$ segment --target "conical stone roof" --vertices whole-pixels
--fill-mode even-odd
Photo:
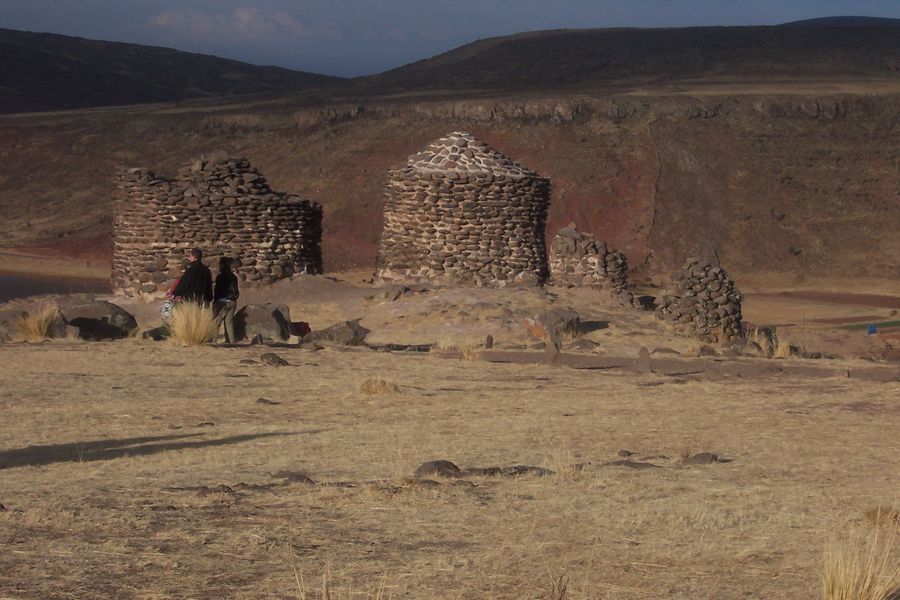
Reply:
[[[519,164],[470,134],[466,132],[453,132],[429,145],[425,150],[409,157],[407,168],[427,172],[441,172],[445,171],[475,173],[486,173],[514,177],[539,177],[536,173]]]

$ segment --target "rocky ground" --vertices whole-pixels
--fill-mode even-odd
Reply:
[[[768,598],[814,596],[825,545],[835,534],[870,529],[871,510],[900,505],[895,479],[900,447],[890,434],[900,426],[897,376],[876,382],[846,374],[898,368],[876,355],[890,344],[884,339],[823,324],[801,330],[821,351],[843,350],[840,358],[815,360],[712,357],[694,340],[672,336],[651,313],[623,307],[609,295],[584,289],[510,290],[433,290],[370,287],[359,272],[339,279],[300,278],[257,291],[246,289],[242,301],[288,302],[293,320],[306,320],[315,328],[361,316],[371,347],[329,344],[187,348],[138,338],[111,342],[71,340],[0,344],[0,505],[0,589],[7,598],[117,597],[126,598],[317,597],[326,578],[335,598],[424,598],[558,598],[563,585],[569,598]],[[552,309],[579,312],[582,327],[564,336],[561,355],[597,362],[652,351],[652,361],[685,360],[781,366],[780,371],[745,375],[701,369],[637,374],[632,368],[575,368],[543,361],[494,363],[479,358],[478,347],[492,335],[495,355],[547,356],[526,319]],[[778,317],[779,298],[763,298],[757,310],[750,295],[744,315]],[[144,327],[155,324],[157,304],[123,303]],[[385,345],[435,344],[432,352],[388,352]],[[418,471],[422,462],[446,459],[459,468]],[[804,375],[800,368],[825,365],[843,376]],[[886,308],[847,306],[842,315],[866,311],[890,315]],[[728,354],[727,346],[713,345],[714,354]]]

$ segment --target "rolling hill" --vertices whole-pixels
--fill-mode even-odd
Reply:
[[[371,77],[354,80],[349,86],[363,92],[399,93],[412,91],[473,92],[526,92],[556,90],[581,91],[660,84],[687,80],[750,81],[888,78],[900,81],[900,20],[874,20],[863,26],[850,18],[772,27],[702,27],[667,29],[596,29],[544,31],[487,39]]]
[[[0,116],[0,199],[2,248],[70,257],[108,259],[114,175],[119,166],[146,166],[166,176],[194,156],[220,149],[251,159],[275,188],[320,200],[325,207],[324,246],[326,271],[372,266],[379,234],[386,171],[446,132],[464,128],[553,181],[548,234],[571,221],[624,251],[641,274],[660,279],[697,243],[715,244],[729,270],[739,278],[846,289],[848,280],[880,281],[896,292],[900,267],[900,200],[896,158],[900,153],[900,79],[896,25],[806,25],[773,27],[539,32],[483,41],[381,75],[330,84],[312,94],[192,100],[177,105],[147,105],[46,114]]]
[[[272,67],[262,67],[227,59],[164,48],[84,39],[60,35],[0,29],[0,113],[41,111],[173,101],[204,97],[299,91],[335,82],[339,78]]]

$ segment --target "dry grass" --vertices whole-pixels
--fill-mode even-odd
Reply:
[[[170,321],[168,326],[171,334],[171,339],[187,346],[196,346],[214,342],[216,337],[218,328],[213,310],[209,305],[190,302],[182,302],[177,305],[172,312]]]
[[[879,503],[897,507],[896,483],[884,473],[897,472],[900,446],[884,432],[900,428],[895,383],[774,377],[645,385],[648,379],[633,374],[459,360],[356,349],[278,349],[293,367],[271,370],[241,361],[259,356],[260,348],[189,348],[138,341],[127,344],[54,343],[0,347],[0,366],[7,374],[0,397],[0,503],[0,540],[15,540],[10,552],[0,552],[0,589],[28,598],[85,597],[179,597],[322,597],[372,598],[383,575],[394,598],[554,598],[618,598],[799,598],[820,594],[821,542],[834,525]],[[533,465],[559,469],[591,462],[574,476],[442,478],[434,485],[408,479],[419,463],[437,458],[465,466]],[[620,449],[673,457],[656,470],[603,466]],[[734,457],[733,463],[675,469],[678,451],[685,445]],[[378,375],[402,384],[402,395],[361,396],[359,382]],[[281,471],[306,473],[320,484],[282,483]],[[234,490],[200,494],[195,486],[224,486]],[[268,407],[255,404],[262,394],[282,402]],[[333,565],[334,576],[323,586],[323,565]],[[840,408],[866,401],[866,412]],[[288,553],[293,547],[296,577]]]
[[[320,585],[313,587],[306,583],[301,572],[297,568],[292,556],[292,567],[297,593],[297,600],[389,600],[394,596],[387,588],[387,579],[383,577],[379,582],[373,585],[355,585],[352,580],[348,580],[345,585],[341,585],[335,578],[330,569],[326,568],[323,572]]]
[[[822,574],[823,600],[900,600],[900,564],[893,560],[892,553],[895,537],[892,533],[882,539],[879,528],[872,528],[867,531],[860,531],[853,534],[832,540],[826,551]]]
[[[864,515],[871,524],[877,527],[891,527],[900,528],[900,509],[893,506],[881,505],[865,511]]]
[[[54,305],[44,305],[37,309],[37,311],[32,313],[24,313],[13,321],[13,332],[15,337],[29,341],[40,341],[49,338],[52,329],[63,317],[58,307]]]
[[[476,359],[483,345],[481,341],[474,340],[470,338],[449,337],[441,337],[434,346],[439,350],[445,352],[459,352],[462,360],[472,361]]]
[[[391,395],[400,393],[400,389],[397,384],[381,377],[376,376],[368,378],[359,385],[359,389],[360,393],[371,395]]]

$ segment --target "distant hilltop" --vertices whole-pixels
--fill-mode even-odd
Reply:
[[[334,82],[340,78],[273,67],[263,67],[207,55],[184,52],[167,48],[86,39],[61,35],[0,29],[0,113],[42,111],[174,101],[196,98],[266,93],[284,93],[300,91]]]
[[[834,16],[830,17],[826,17],[794,21],[782,24],[782,26],[812,26],[835,27],[900,27],[900,19],[877,17],[855,16]]]

